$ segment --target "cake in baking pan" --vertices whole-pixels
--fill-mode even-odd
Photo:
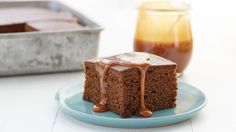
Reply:
[[[8,33],[21,32],[42,31],[51,31],[67,29],[74,29],[79,28],[82,26],[79,24],[79,20],[70,13],[66,11],[62,11],[56,12],[48,9],[32,7],[13,7],[9,8],[1,8],[0,11],[0,33]]]

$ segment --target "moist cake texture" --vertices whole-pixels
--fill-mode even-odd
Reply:
[[[104,112],[110,110],[118,114],[122,117],[128,117],[133,115],[137,115],[145,117],[152,117],[152,111],[176,107],[177,86],[176,77],[176,65],[175,63],[155,55],[150,54],[141,52],[132,52],[130,53],[125,53],[109,57],[102,58],[96,59],[92,59],[85,61],[85,82],[83,99],[89,101],[93,102],[95,104],[93,108],[94,112]]]

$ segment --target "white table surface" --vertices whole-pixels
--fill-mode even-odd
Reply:
[[[236,93],[236,75],[236,24],[236,16],[233,2],[228,2],[216,1],[210,6],[211,1],[200,1],[193,1],[192,22],[194,41],[194,53],[190,64],[181,79],[186,82],[195,86],[205,92],[208,98],[208,104],[199,114],[190,120],[170,126],[156,128],[140,129],[132,129],[110,128],[92,125],[79,121],[61,112],[55,103],[54,98],[55,93],[61,88],[72,86],[77,83],[83,81],[83,73],[78,72],[25,76],[8,77],[0,78],[0,132],[68,132],[111,131],[136,132],[143,131],[147,132],[151,131],[178,132],[199,132],[222,131],[231,132],[236,130]],[[103,56],[128,51],[132,51],[133,36],[136,18],[135,9],[135,0],[126,1],[124,0],[74,0],[68,0],[63,2],[91,17],[105,27],[101,37],[100,43],[99,56]]]

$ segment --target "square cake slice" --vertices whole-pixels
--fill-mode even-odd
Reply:
[[[122,117],[128,117],[134,115],[141,115],[145,117],[145,114],[142,114],[141,110],[144,108],[148,110],[153,111],[170,108],[176,107],[177,86],[176,71],[176,64],[168,60],[155,55],[139,52],[132,52],[128,53],[121,54],[114,56],[96,59],[92,59],[85,61],[85,82],[83,99],[98,104],[104,105],[110,110],[118,114]],[[145,65],[142,64],[148,64],[148,65],[144,73],[140,67]],[[103,67],[103,79],[101,79],[102,75],[98,67]],[[152,115],[146,114],[148,118]],[[108,69],[104,71],[104,67]],[[142,59],[146,61],[139,61]],[[100,84],[104,82],[103,86]],[[142,88],[142,84],[145,86]],[[143,103],[141,102],[143,97]],[[142,89],[144,93],[142,94]]]

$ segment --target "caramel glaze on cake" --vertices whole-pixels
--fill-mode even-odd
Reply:
[[[0,33],[7,33],[22,32],[43,31],[52,31],[66,29],[73,29],[80,28],[81,26],[78,21],[78,19],[73,16],[72,15],[72,14],[66,11],[61,11],[57,12],[42,8],[30,7],[13,7],[11,8],[0,8]]]
[[[110,109],[115,112],[119,114],[123,117],[127,117],[135,114],[140,115],[144,117],[152,117],[152,111],[160,109],[175,107],[175,98],[177,94],[176,71],[176,64],[163,58],[153,55],[145,53],[137,52],[133,52],[131,53],[126,53],[101,59],[89,60],[85,62],[85,68],[86,79],[85,84],[84,99],[94,102],[93,110],[96,112],[104,112]],[[132,107],[132,100],[126,99],[127,98],[132,98],[131,95],[126,96],[126,94],[133,90],[134,91],[138,89],[140,90],[135,93],[140,96],[133,102],[139,101],[138,106],[132,110],[128,107]],[[127,73],[128,70],[132,73],[135,68],[137,73],[130,76],[135,76],[130,80]],[[154,80],[147,80],[156,78],[152,75],[158,74],[158,68],[160,71],[160,75],[161,75],[170,77],[159,78],[163,76],[156,76],[157,82]],[[158,94],[164,96],[160,98],[154,96]],[[152,88],[153,94],[146,91],[151,90]],[[136,79],[136,75],[140,76],[139,80]],[[164,86],[152,87],[159,84]],[[115,68],[115,76],[112,72]],[[148,95],[151,99],[151,101],[148,101]],[[161,104],[156,104],[155,100],[160,103]],[[132,84],[126,82],[136,82]],[[152,83],[151,85],[145,83]],[[93,94],[100,94],[99,96]],[[156,72],[154,74],[150,72]],[[98,79],[100,81],[95,81]],[[99,85],[98,87],[94,85]],[[113,93],[113,95],[109,94]]]
[[[135,58],[136,54],[121,54],[116,56],[115,56],[98,60],[96,66],[96,70],[98,71],[100,79],[101,97],[101,101],[98,103],[94,105],[93,110],[96,112],[103,112],[108,110],[106,101],[107,102],[105,86],[106,84],[107,72],[108,68],[112,67],[113,66],[122,66],[138,68],[140,70],[141,74],[141,87],[140,85],[141,94],[140,98],[141,102],[140,107],[139,114],[145,117],[150,117],[152,116],[152,112],[147,108],[145,106],[144,101],[144,97],[145,79],[146,71],[150,65],[148,59],[149,61],[150,56],[149,55],[145,56],[142,56],[140,59],[139,57]]]

